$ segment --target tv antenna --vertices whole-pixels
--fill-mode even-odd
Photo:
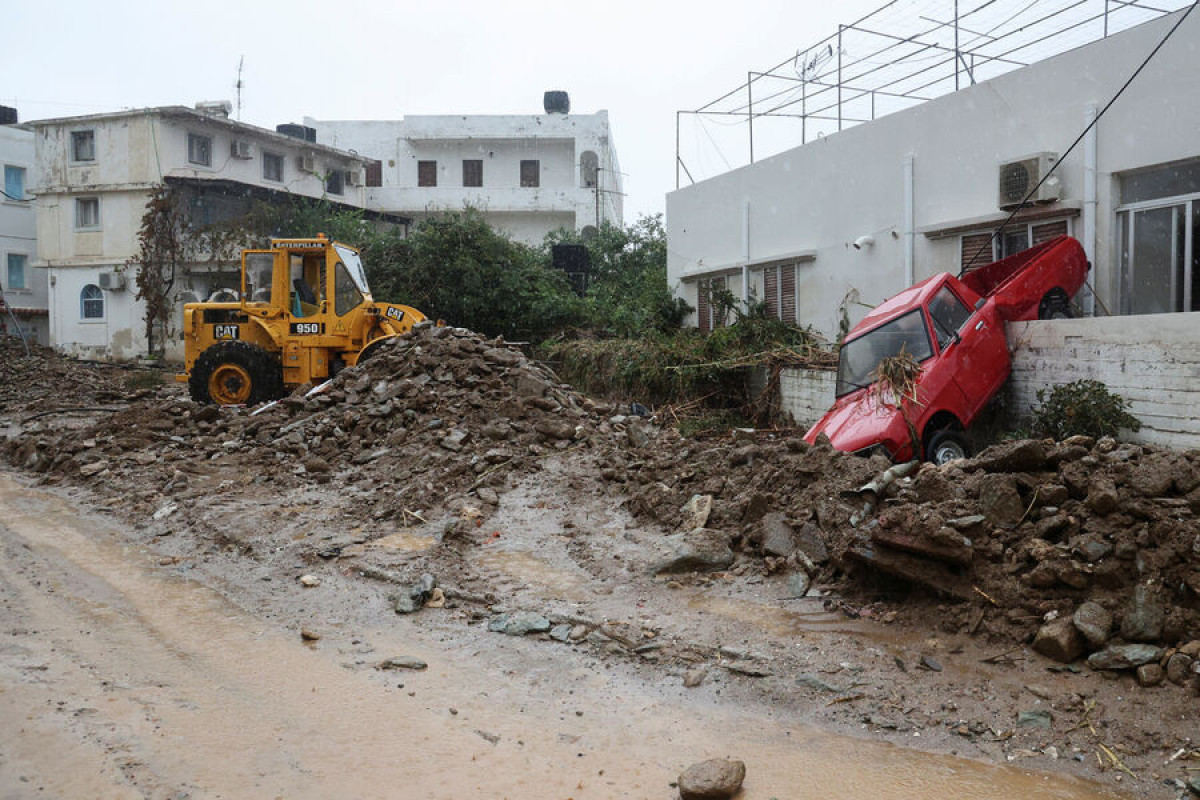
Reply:
[[[239,63],[237,69],[237,78],[235,83],[236,95],[236,118],[240,121],[242,105],[242,92],[244,85],[242,77],[244,62],[244,54],[239,59]]]

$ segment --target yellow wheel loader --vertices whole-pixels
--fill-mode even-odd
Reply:
[[[410,306],[374,302],[357,249],[319,235],[311,239],[272,239],[270,249],[243,251],[240,290],[223,292],[225,302],[188,303],[183,308],[186,372],[177,378],[188,383],[193,400],[223,404],[254,404],[279,397],[292,388],[332,377],[341,369],[363,361],[381,342],[404,333],[426,317]]]

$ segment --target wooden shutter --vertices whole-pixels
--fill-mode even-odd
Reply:
[[[365,170],[365,183],[367,187],[382,187],[382,161],[377,160],[367,162]]]
[[[797,267],[794,263],[779,267],[780,273],[780,313],[779,317],[783,322],[795,323],[797,318],[796,277]]]
[[[537,160],[522,160],[520,163],[520,183],[521,187],[538,187],[540,184],[540,162]]]
[[[479,159],[467,159],[462,161],[463,171],[463,187],[483,187],[483,161]]]
[[[1036,245],[1054,238],[1068,233],[1068,227],[1067,220],[1059,220],[1057,221],[1033,226],[1032,231],[1032,244]]]
[[[698,282],[697,287],[697,307],[698,327],[700,331],[706,333],[711,330],[711,312],[709,300],[709,288],[708,281],[703,280]]]
[[[992,231],[982,232],[983,233],[964,234],[961,238],[960,262],[962,269],[966,269],[969,263],[972,270],[994,261],[992,245]],[[982,247],[983,253],[979,252]]]
[[[766,267],[763,271],[764,299],[766,303],[768,315],[773,318],[780,319],[779,286],[779,267]]]
[[[418,161],[418,187],[437,187],[437,162],[433,160]]]

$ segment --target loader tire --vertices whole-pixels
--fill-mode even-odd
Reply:
[[[239,341],[217,343],[206,350],[197,358],[189,378],[189,391],[194,401],[208,403],[253,405],[278,398],[283,395],[282,368],[279,359],[257,345]]]

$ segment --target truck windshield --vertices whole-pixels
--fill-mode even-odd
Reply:
[[[903,350],[913,356],[919,362],[931,357],[932,350],[926,325],[919,309],[915,309],[843,344],[840,348],[836,392],[839,397],[871,383],[871,374],[882,359],[897,355]]]

